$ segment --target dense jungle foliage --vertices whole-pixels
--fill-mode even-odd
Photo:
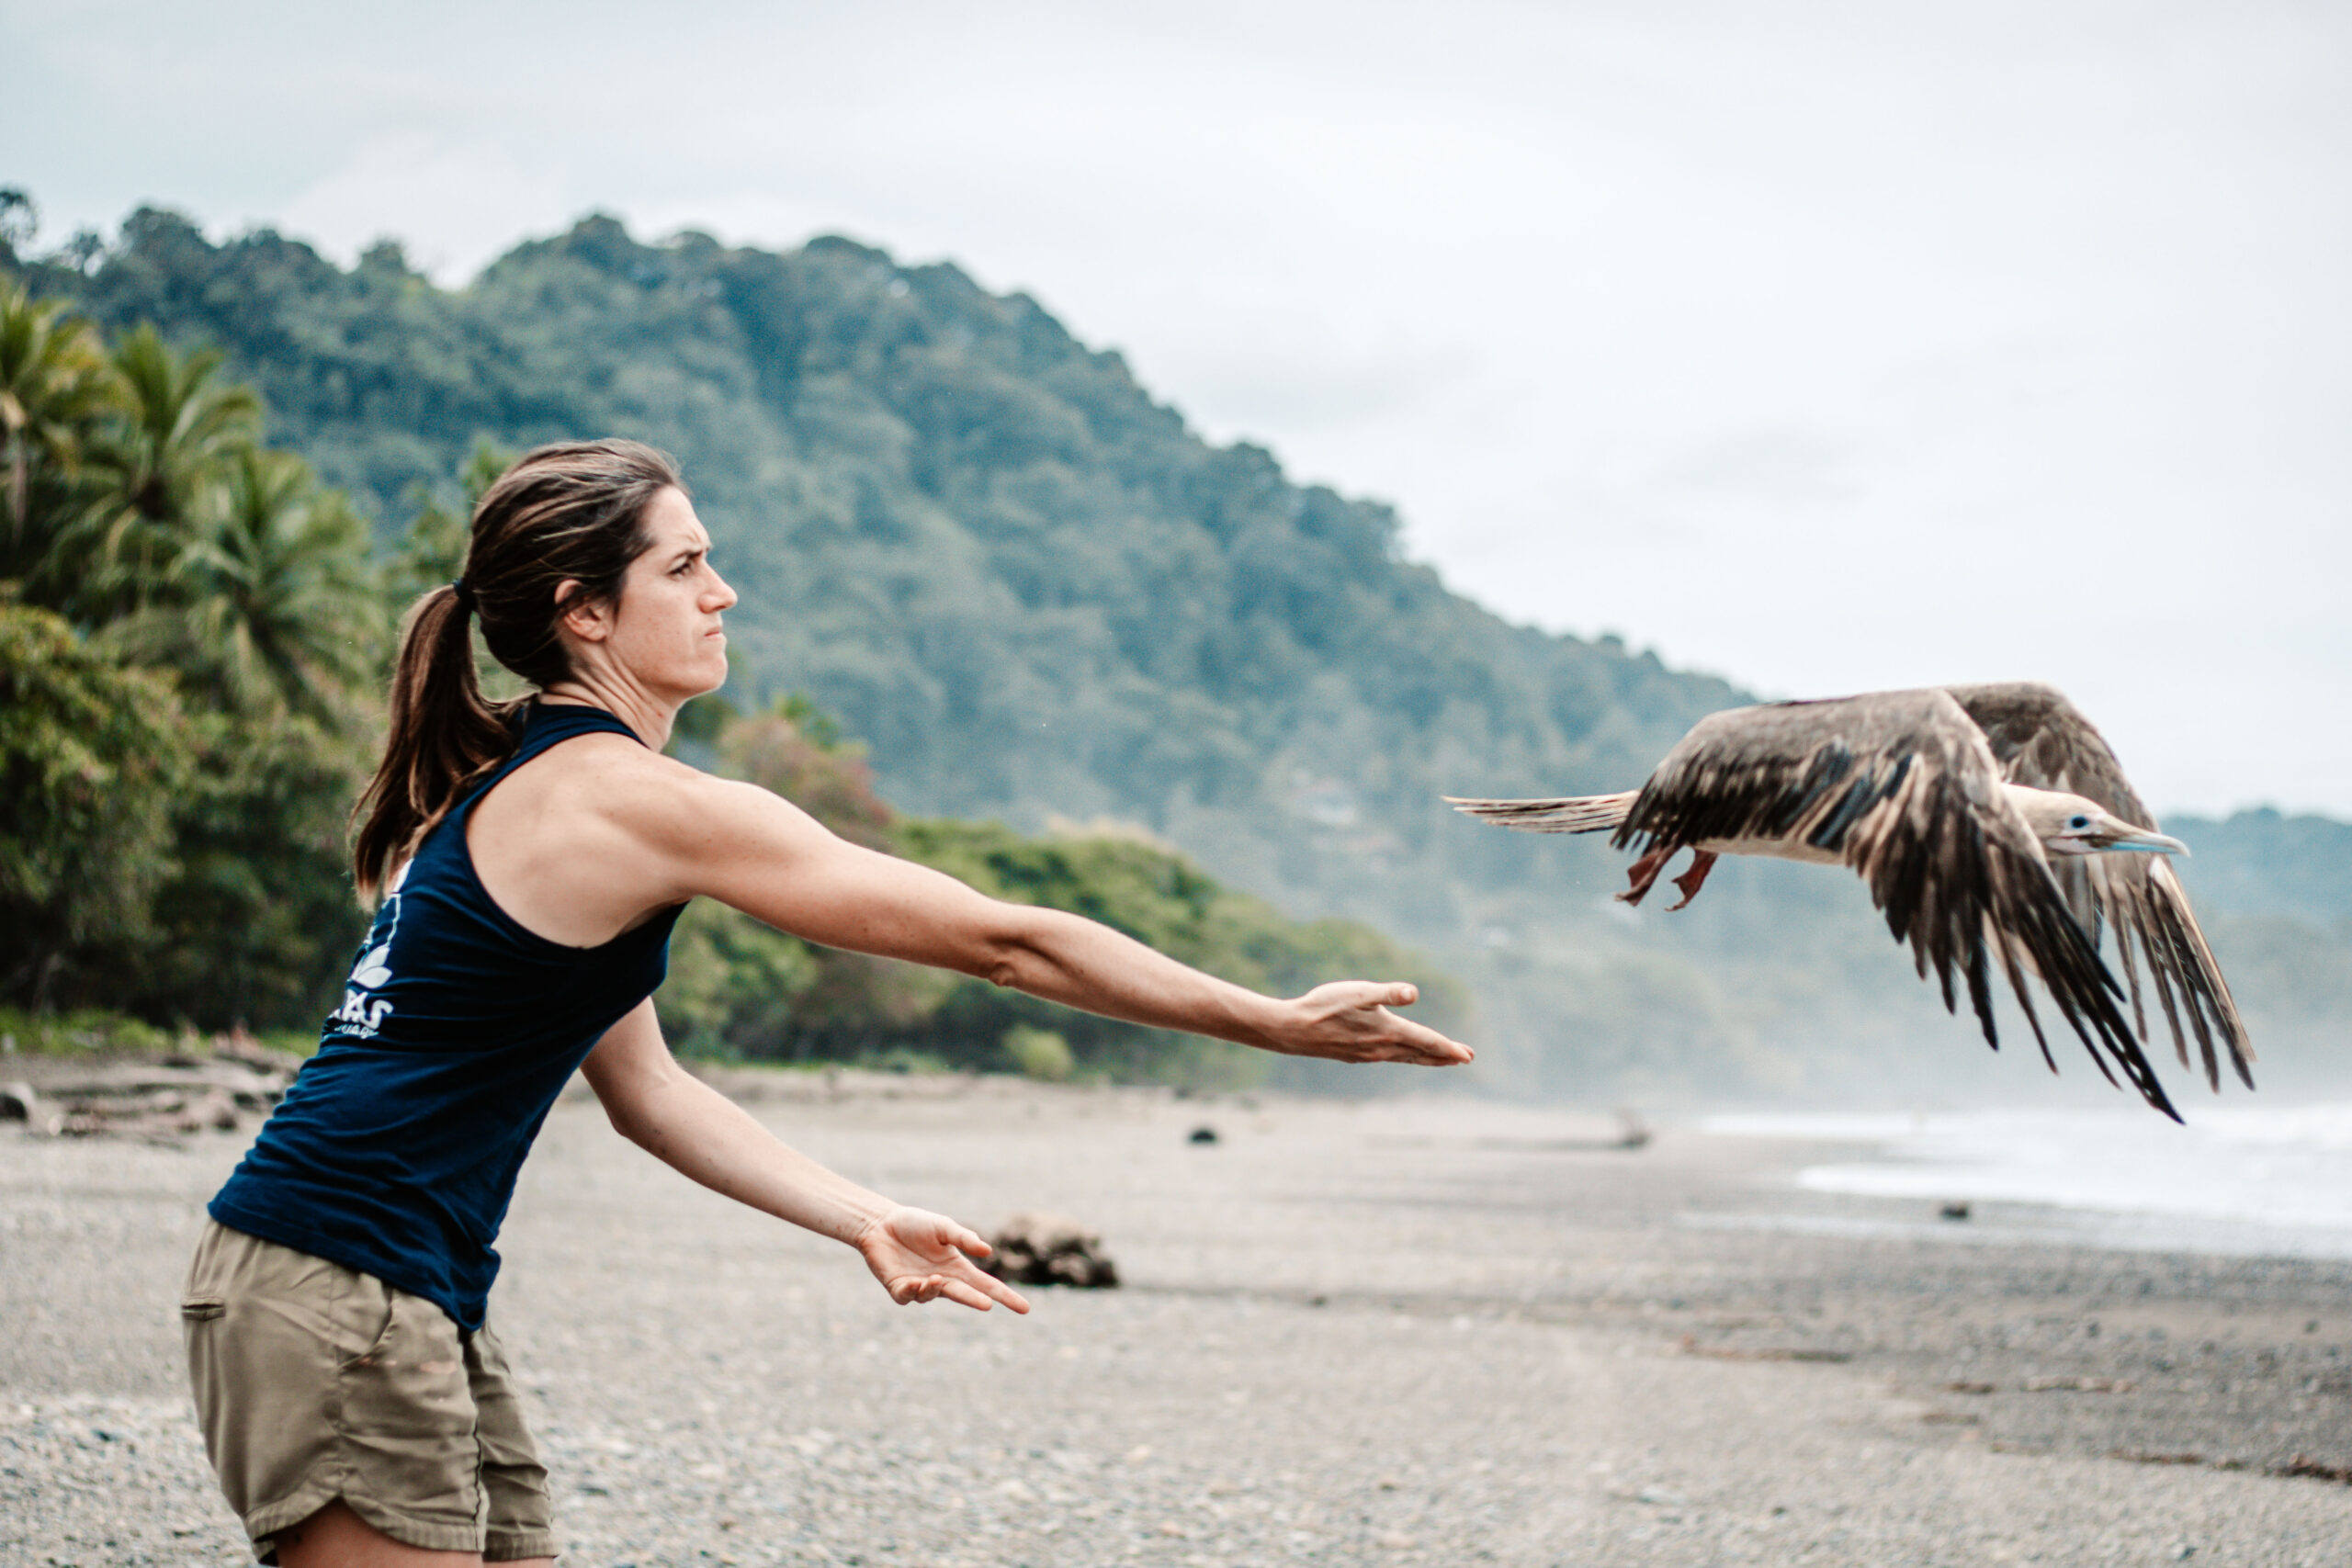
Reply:
[[[1351,916],[1397,934],[1465,983],[1488,1079],[1535,1091],[1720,1098],[1767,1091],[2026,1093],[2021,1061],[1985,1066],[1970,1027],[1944,1018],[1849,882],[1793,867],[1730,863],[1686,915],[1611,905],[1623,866],[1598,843],[1496,833],[1447,813],[1439,795],[1561,793],[1629,786],[1700,714],[1746,699],[1722,680],[1676,671],[1623,647],[1507,626],[1402,557],[1388,508],[1291,482],[1263,449],[1206,445],[1137,385],[1118,355],[1086,347],[1024,295],[991,296],[952,265],[911,265],[838,237],[780,254],[688,233],[648,244],[603,217],[517,247],[461,289],[435,287],[387,242],[345,269],[266,230],[216,243],[176,214],[142,209],[110,240],[87,234],[49,253],[0,232],[0,269],[126,342],[151,322],[179,365],[215,347],[268,408],[273,434],[372,523],[378,570],[407,590],[444,570],[475,454],[582,434],[629,433],[679,454],[742,603],[729,617],[738,665],[727,698],[763,726],[785,694],[806,693],[862,740],[882,793],[916,814],[1001,820],[1037,849],[1054,822],[1096,822],[1102,844],[1172,844],[1221,881],[1297,916]],[[2262,903],[2269,870],[2249,871],[2214,932],[2259,1029],[2318,1030],[2352,952],[2327,876],[2297,859],[2318,893],[2284,907]],[[680,1028],[720,1043],[777,1040],[751,997],[790,995],[796,1052],[899,1048],[907,1035],[825,1021],[842,976],[737,929],[691,925],[679,977],[770,967],[749,991],[673,982]],[[1067,1027],[1073,1058],[1117,1059],[1085,1026],[912,993],[876,1008],[1026,1040]],[[2298,819],[2172,826],[2197,845],[2193,890],[2236,865],[2284,861]],[[928,837],[895,818],[875,829],[988,883],[998,873],[956,832]],[[2310,962],[2265,966],[2287,920]],[[288,717],[328,734],[332,713]]]

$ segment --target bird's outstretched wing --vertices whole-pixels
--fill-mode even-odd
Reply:
[[[2231,992],[2172,867],[2163,855],[2102,854],[2061,859],[2052,869],[2079,922],[2097,942],[2104,926],[2111,924],[2140,1037],[2150,1041],[2139,961],[2141,954],[2183,1066],[2190,1066],[2188,1040],[2193,1033],[2210,1086],[2219,1089],[2216,1039],[2226,1045],[2236,1075],[2250,1089],[2253,1047]],[[2113,752],[2089,720],[2057,689],[2036,682],[1946,687],[1985,737],[2007,780],[2020,784],[2081,795],[2132,825],[2155,829],[2160,825],[2132,787]]]
[[[1956,1010],[1955,973],[1963,982],[1988,1043],[1999,1046],[1991,1003],[1991,966],[1999,963],[2054,1071],[2025,977],[2030,967],[2111,1083],[2110,1059],[2152,1107],[2178,1119],[2118,1007],[2121,993],[2099,959],[2093,940],[2073,917],[2029,827],[2000,790],[2001,771],[1984,738],[1952,696],[1928,690],[1728,710],[1702,720],[1669,753],[1644,787],[1612,841],[1621,848],[1696,847],[1710,841],[1797,840],[1849,866],[1864,878],[1894,936],[1911,946],[1923,978],[1932,966],[1948,1009]]]

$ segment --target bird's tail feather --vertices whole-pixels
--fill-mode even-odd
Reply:
[[[1459,812],[1498,826],[1533,832],[1580,833],[1615,829],[1623,823],[1639,794],[1638,790],[1595,796],[1515,800],[1443,798]]]

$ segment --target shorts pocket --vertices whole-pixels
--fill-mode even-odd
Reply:
[[[181,1302],[180,1314],[184,1323],[192,1324],[214,1320],[225,1315],[226,1303],[224,1296],[189,1296]]]
[[[345,1357],[339,1365],[345,1371],[373,1367],[382,1360],[399,1328],[400,1293],[371,1276],[355,1275],[356,1279],[371,1289],[358,1293],[381,1297],[381,1322],[369,1337],[376,1303],[369,1299],[351,1303],[357,1310],[352,1314],[360,1321],[351,1325],[354,1343],[361,1345],[357,1354]]]
[[[335,1265],[335,1295],[332,1311],[333,1348],[338,1371],[369,1367],[380,1359],[398,1326],[398,1292],[379,1278]]]

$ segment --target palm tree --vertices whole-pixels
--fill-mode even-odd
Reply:
[[[94,502],[64,528],[38,577],[42,596],[85,622],[104,623],[137,610],[152,600],[191,540],[198,500],[225,460],[253,446],[259,435],[262,404],[250,387],[210,385],[223,359],[218,350],[201,347],[177,357],[152,326],[141,325],[120,338],[110,359],[121,402],[85,457],[99,490]]]
[[[382,605],[369,570],[367,529],[339,491],[320,490],[306,462],[290,454],[244,447],[227,456],[218,483],[195,498],[193,523],[153,589],[151,601],[110,630],[107,637],[129,657],[175,667],[193,692],[206,693],[222,709],[254,715],[279,706],[332,723],[341,696],[368,682],[383,629]]]
[[[111,404],[114,386],[96,336],[85,321],[63,316],[57,302],[35,299],[21,283],[0,290],[0,451],[5,451],[5,545],[0,547],[0,577],[20,578],[45,551],[73,507],[81,475],[83,447]]]

